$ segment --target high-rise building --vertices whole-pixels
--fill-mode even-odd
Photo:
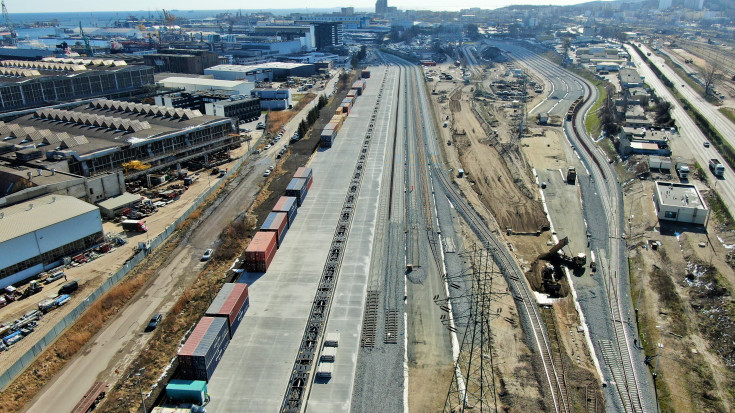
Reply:
[[[672,4],[672,0],[659,0],[658,10],[664,10],[670,8]]]
[[[387,0],[377,0],[376,3],[375,9],[375,13],[379,14],[383,14],[387,12],[388,7],[387,2]]]

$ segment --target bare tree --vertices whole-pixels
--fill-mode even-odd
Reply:
[[[705,68],[703,73],[704,83],[705,96],[710,95],[714,86],[715,81],[719,73],[717,67],[713,65],[708,63]]]

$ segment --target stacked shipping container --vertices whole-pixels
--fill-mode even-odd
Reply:
[[[287,213],[279,212],[271,212],[266,218],[262,226],[261,227],[261,231],[271,231],[276,232],[277,236],[277,245],[279,249],[283,241],[288,230],[288,218]]]
[[[183,379],[208,381],[212,375],[223,355],[230,341],[229,327],[226,317],[210,317],[204,316],[198,323],[184,345],[178,352],[179,374]]]
[[[255,235],[246,249],[245,254],[245,267],[248,272],[266,272],[275,255],[277,248],[277,233],[270,231],[260,231]]]
[[[249,306],[248,284],[242,283],[225,283],[207,310],[205,315],[211,317],[222,317],[226,319],[228,323],[230,340],[233,337],[237,329]]]
[[[291,227],[297,214],[298,209],[297,199],[294,197],[281,196],[275,205],[272,211],[275,212],[286,212],[288,219],[288,224],[289,228]]]
[[[293,178],[289,183],[286,189],[286,195],[296,197],[298,205],[301,206],[307,194],[308,190],[308,186],[312,182],[308,182],[304,179],[298,178]]]

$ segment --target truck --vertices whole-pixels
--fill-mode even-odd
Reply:
[[[709,167],[713,174],[718,177],[722,177],[724,176],[725,168],[723,164],[717,159],[714,158],[709,160]]]
[[[570,184],[574,185],[576,181],[576,176],[577,176],[576,172],[576,168],[573,166],[569,166],[567,172],[566,181],[569,185]]]
[[[687,163],[683,162],[676,162],[675,167],[677,173],[680,179],[688,179],[688,176],[690,172],[690,169]]]
[[[122,227],[125,231],[142,232],[147,232],[148,229],[144,221],[140,220],[125,220],[121,222]]]

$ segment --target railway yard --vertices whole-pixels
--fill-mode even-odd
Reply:
[[[38,380],[33,396],[13,406],[12,411],[71,411],[88,397],[108,393],[97,409],[109,412],[138,412],[140,400],[149,409],[165,403],[165,380],[180,378],[206,381],[206,409],[215,412],[363,412],[436,411],[579,412],[732,411],[733,405],[732,296],[735,234],[725,205],[735,205],[735,176],[728,168],[720,178],[707,175],[706,164],[716,153],[676,96],[695,104],[729,144],[735,138],[735,125],[720,110],[685,85],[665,59],[644,45],[625,45],[634,66],[658,98],[669,102],[677,127],[669,142],[679,161],[688,161],[694,171],[688,181],[664,170],[640,172],[641,157],[619,157],[603,149],[604,137],[593,135],[585,123],[597,108],[603,81],[552,62],[536,44],[485,39],[456,47],[447,62],[420,67],[384,50],[371,50],[364,70],[332,78],[321,95],[336,91],[320,115],[340,119],[325,145],[326,119],[299,141],[274,143],[275,149],[257,154],[243,148],[234,155],[247,158],[221,166],[234,169],[214,198],[160,251],[153,249],[140,291],[114,310],[81,350],[48,378],[38,366],[17,393]],[[668,196],[684,183],[695,187],[677,200],[687,206],[694,195],[712,206],[703,225],[659,222],[657,197]],[[247,284],[237,324],[203,314],[223,282]],[[208,346],[202,368],[191,374],[182,354],[200,345]],[[198,259],[206,249],[223,246],[226,231],[235,239],[232,256]],[[180,211],[166,209],[150,221],[152,232],[162,232]],[[283,136],[291,136],[318,98],[283,126]],[[104,281],[100,269],[90,269],[82,285],[85,294]],[[163,313],[161,328],[148,336],[142,332],[152,313]],[[182,193],[179,203],[187,203],[214,184],[201,178],[196,193]],[[121,265],[126,257],[120,252],[97,258],[100,265]],[[674,80],[677,95],[658,78],[653,68]],[[215,339],[203,332],[214,320],[222,325]],[[29,309],[14,302],[6,311],[18,316]],[[154,353],[161,365],[143,365]],[[80,275],[92,262],[67,272]]]

